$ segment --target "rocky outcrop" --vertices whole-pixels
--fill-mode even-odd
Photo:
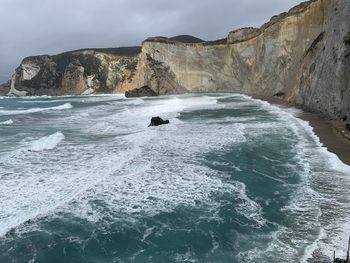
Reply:
[[[246,41],[250,39],[254,38],[260,35],[261,34],[261,30],[258,28],[244,28],[240,29],[230,32],[227,38],[227,44],[232,44],[241,42]]]
[[[344,120],[350,119],[350,28],[350,0],[312,0],[304,2],[285,13],[272,17],[270,21],[258,28],[244,28],[230,32],[226,38],[217,41],[207,42],[188,36],[181,36],[173,38],[158,37],[146,39],[142,45],[142,50],[129,54],[99,50],[82,50],[54,56],[41,56],[24,59],[21,65],[16,71],[16,83],[25,90],[37,95],[44,94],[86,94],[100,92],[126,92],[146,86],[156,94],[171,94],[189,92],[237,92],[252,95],[275,97],[313,109]]]
[[[151,121],[148,127],[153,126],[158,126],[166,124],[168,124],[171,122],[168,120],[163,120],[162,118],[158,117],[153,117],[152,116]]]
[[[0,85],[0,96],[4,96],[8,93],[10,89],[11,82],[9,79],[9,81],[5,83]]]
[[[9,93],[8,91],[7,96],[15,96],[22,97],[27,95],[27,92],[25,91],[18,91],[15,86],[16,76],[16,75],[15,73],[12,77],[10,87]]]
[[[148,86],[144,86],[142,87],[128,91],[125,92],[125,96],[128,98],[137,97],[150,97],[159,95]]]
[[[131,78],[134,73],[137,62],[137,56],[140,51],[140,47],[132,47],[128,48],[104,49],[91,49],[68,52],[53,56],[45,55],[25,58],[16,70],[16,90],[27,91],[29,95],[74,95],[98,93],[110,93],[114,92],[117,86]]]

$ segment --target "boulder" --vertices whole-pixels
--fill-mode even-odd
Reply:
[[[149,96],[149,97],[153,96],[157,96],[159,95],[148,86],[144,86],[142,87],[128,91],[125,92],[125,96],[128,98],[137,97],[142,97]]]
[[[165,124],[169,124],[169,120],[163,120],[162,118],[158,117],[152,117],[151,120],[151,122],[148,127],[153,126],[157,126]]]

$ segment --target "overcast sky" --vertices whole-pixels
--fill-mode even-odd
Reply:
[[[302,0],[0,0],[0,83],[7,81],[22,59],[27,56],[45,54],[55,54],[65,51],[88,47],[112,47],[140,45],[141,41],[150,36],[173,36],[183,34],[189,34],[207,40],[213,40],[225,37],[229,31],[242,27],[251,26],[259,26],[268,20],[271,16],[287,10]]]

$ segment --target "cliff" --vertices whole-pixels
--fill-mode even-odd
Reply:
[[[126,48],[94,49],[77,50],[60,54],[53,56],[45,55],[25,58],[15,72],[15,84],[17,90],[26,91],[28,95],[75,95],[97,93],[112,93],[117,85],[131,78],[134,73],[137,62],[137,56],[141,50],[140,47],[130,47]]]
[[[259,28],[244,28],[230,32],[226,38],[217,41],[207,42],[188,36],[173,38],[155,37],[143,41],[141,51],[130,54],[117,54],[93,50],[71,52],[65,55],[25,58],[16,72],[16,86],[37,95],[44,94],[79,94],[93,92],[124,92],[147,86],[157,94],[170,94],[188,92],[237,92],[253,95],[275,97],[319,111],[331,116],[344,119],[350,119],[350,0],[312,0],[301,4],[282,14],[272,17],[270,21]]]
[[[350,118],[350,13],[350,2],[346,0],[314,0],[304,2],[285,13],[272,17],[270,21],[259,28],[245,28],[230,32],[226,39],[217,42],[195,43],[179,43],[175,41],[154,38],[144,41],[138,63],[137,72],[134,79],[128,85],[124,85],[117,90],[121,92],[135,87],[147,85],[160,94],[168,94],[182,92],[236,92],[253,95],[270,97],[274,96],[287,101],[315,110],[323,112],[330,116],[345,120]]]

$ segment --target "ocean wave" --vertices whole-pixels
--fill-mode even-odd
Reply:
[[[263,258],[263,254],[268,254],[273,255],[273,251],[281,254],[283,250],[287,254],[292,255],[297,251],[286,251],[290,249],[287,242],[291,242],[300,244],[303,242],[310,244],[305,248],[300,262],[308,262],[308,259],[312,258],[314,252],[322,254],[328,251],[337,251],[337,254],[345,253],[344,248],[344,244],[346,244],[350,227],[348,220],[350,214],[343,211],[349,211],[349,199],[347,194],[349,183],[350,166],[345,164],[333,153],[329,152],[320,141],[309,122],[299,118],[302,111],[298,109],[272,105],[265,101],[257,100],[247,97],[247,99],[258,102],[262,109],[267,110],[276,116],[280,122],[285,124],[298,139],[295,144],[295,155],[299,165],[302,170],[299,173],[301,181],[299,186],[295,191],[289,204],[282,209],[298,226],[304,226],[300,230],[311,234],[308,236],[300,234],[301,240],[295,234],[293,239],[288,233],[293,232],[297,232],[298,228],[292,229],[281,227],[275,234],[279,243],[278,247],[274,241],[269,246],[269,248],[263,251],[250,251],[252,256],[259,258]],[[337,196],[333,193],[337,190]],[[336,238],[331,237],[336,234]],[[335,189],[331,191],[328,189]],[[329,207],[333,209],[326,209]]]
[[[320,138],[316,135],[312,127],[308,121],[303,120],[299,118],[300,113],[302,113],[302,110],[296,108],[279,106],[273,105],[265,101],[258,99],[253,99],[252,97],[244,95],[239,95],[240,97],[245,98],[254,102],[254,101],[259,103],[261,107],[265,109],[278,116],[281,121],[289,122],[289,125],[294,132],[301,140],[301,142],[306,140],[300,132],[301,130],[305,131],[307,135],[311,138],[318,148],[318,150],[321,154],[323,156],[327,157],[327,159],[332,168],[343,173],[350,173],[350,166],[345,164],[340,160],[336,154],[329,152],[327,148],[320,142]],[[308,143],[308,141],[305,142]]]
[[[167,96],[169,97],[151,98],[144,99],[144,102],[137,100],[134,101],[138,107],[131,107],[126,109],[122,112],[114,116],[119,120],[124,119],[130,120],[131,117],[134,120],[138,119],[138,122],[148,120],[145,122],[149,122],[149,118],[155,116],[162,116],[163,118],[170,119],[178,117],[179,113],[187,110],[204,109],[210,109],[224,107],[223,105],[218,105],[216,97],[204,96],[203,98],[180,96]],[[126,100],[125,103],[132,102],[132,100]]]
[[[140,98],[135,98],[137,99],[127,99],[123,101],[124,103],[134,105],[141,105],[145,103],[145,102],[144,100]]]
[[[305,122],[296,118],[291,112],[284,112],[281,108],[264,103],[256,103],[250,97],[236,96],[248,100],[245,104],[271,111],[276,119],[260,123],[257,116],[212,118],[193,117],[191,121],[176,119],[178,112],[194,109],[225,107],[225,103],[217,105],[217,97],[204,96],[200,98],[179,96],[138,101],[120,113],[105,110],[106,103],[90,115],[83,109],[81,126],[86,124],[86,128],[79,127],[79,133],[113,134],[129,131],[128,135],[118,136],[113,140],[93,142],[89,145],[77,143],[49,152],[42,151],[55,148],[65,137],[59,132],[28,143],[26,149],[40,153],[23,152],[20,158],[14,158],[13,169],[16,169],[18,160],[22,163],[17,181],[5,182],[0,188],[3,193],[11,193],[11,198],[3,196],[1,211],[6,217],[0,224],[0,235],[30,219],[46,215],[51,211],[68,212],[82,218],[98,222],[110,218],[116,219],[125,213],[132,220],[137,219],[139,215],[151,216],[162,212],[172,211],[179,206],[199,208],[202,203],[217,213],[217,204],[213,196],[219,193],[226,195],[235,195],[237,201],[233,207],[237,213],[245,217],[256,227],[268,226],[260,200],[251,195],[250,188],[243,183],[225,180],[224,175],[197,162],[196,158],[215,151],[224,152],[227,147],[232,148],[246,142],[250,143],[260,140],[260,136],[273,132],[283,133],[286,140],[295,139],[299,151],[312,148],[312,158],[320,158],[324,161],[324,156],[330,156],[326,149],[318,142],[310,126]],[[303,249],[302,244],[311,243],[305,239],[308,228],[318,230],[319,226],[311,224],[300,228],[300,240],[289,234],[296,231],[289,227],[278,226],[274,236],[276,241],[267,242],[270,236],[261,239],[268,247],[261,252],[259,245],[255,250],[239,255],[248,262],[275,255],[295,256],[299,259]],[[311,190],[308,166],[310,157],[300,152],[300,177],[306,177],[294,192],[291,202],[282,209],[295,224],[305,223],[301,221],[310,207],[315,206],[312,212],[317,212],[320,198]],[[170,125],[153,128],[147,128],[149,117],[155,114],[170,118]],[[309,214],[311,223],[318,223],[319,213]],[[305,252],[305,259],[309,258],[318,245]],[[300,245],[299,250],[293,249],[286,240]],[[338,160],[334,160],[335,168],[339,168]],[[66,118],[59,124],[67,126]],[[103,206],[93,204],[97,199]],[[246,107],[243,101],[238,107]],[[147,239],[151,229],[143,237]],[[234,171],[243,171],[235,166]],[[324,177],[331,175],[326,170]],[[76,128],[76,122],[72,122],[72,127]],[[259,175],[269,177],[268,173]],[[131,100],[123,102],[132,104]],[[278,178],[268,178],[279,181]],[[329,169],[333,171],[333,164]],[[308,132],[297,133],[304,130]]]
[[[85,198],[87,189],[94,189],[95,185],[99,184],[105,180],[112,174],[117,171],[128,161],[134,158],[139,152],[137,148],[131,147],[122,151],[116,149],[116,145],[99,146],[94,144],[90,145],[68,145],[66,151],[56,151],[49,154],[28,154],[28,150],[37,151],[54,148],[64,139],[64,135],[60,132],[44,137],[31,143],[29,147],[23,148],[12,155],[0,160],[9,165],[15,165],[20,161],[23,166],[20,173],[14,173],[10,181],[6,181],[0,185],[0,192],[9,193],[0,197],[0,214],[5,215],[0,220],[0,237],[4,235],[11,229],[18,227],[29,219],[36,219],[42,216],[46,216],[52,211],[67,204],[73,199]],[[91,158],[85,158],[81,159],[82,154]],[[112,177],[118,180],[119,177]],[[27,230],[26,226],[23,231]],[[25,174],[28,176],[21,176]]]
[[[117,127],[110,122],[105,121],[103,122],[99,122],[93,125],[84,131],[85,132],[96,135],[108,135],[117,134],[119,130],[118,131]]]
[[[61,141],[65,139],[65,137],[62,132],[57,132],[53,134],[48,136],[43,137],[33,142],[29,148],[29,150],[37,152],[40,151],[47,150],[51,150],[55,148]]]
[[[301,119],[297,119],[299,123],[308,134],[312,137],[314,141],[317,145],[320,152],[325,156],[327,156],[328,161],[330,165],[333,169],[341,172],[350,174],[350,166],[342,162],[337,155],[333,153],[328,151],[327,147],[326,147],[320,142],[320,138],[316,135],[313,129],[308,122]]]
[[[12,125],[13,124],[13,120],[11,119],[7,120],[2,122],[0,122],[0,125]]]
[[[32,108],[28,109],[10,110],[0,110],[0,115],[11,115],[26,114],[35,113],[44,111],[57,110],[71,109],[73,106],[70,104],[72,103],[67,103],[57,106],[45,108]]]

